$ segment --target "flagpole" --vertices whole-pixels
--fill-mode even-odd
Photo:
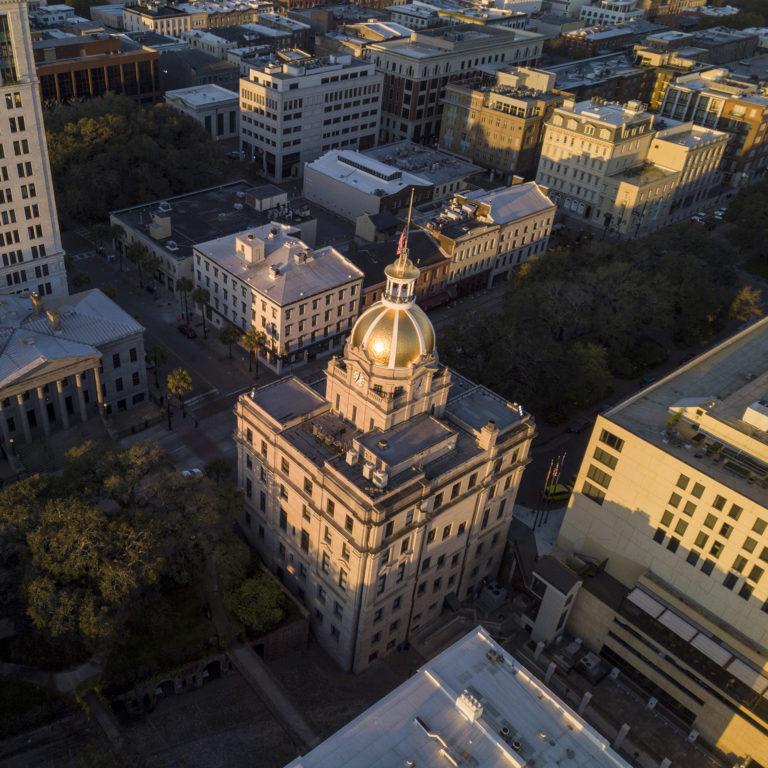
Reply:
[[[404,230],[401,236],[401,241],[402,245],[399,249],[399,267],[403,268],[405,264],[405,261],[408,255],[408,241],[412,210],[412,206],[414,194],[414,189],[412,186],[411,191],[409,206],[408,216]]]

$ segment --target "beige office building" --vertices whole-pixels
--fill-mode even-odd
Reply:
[[[768,555],[768,322],[762,319],[597,419],[559,536],[558,545],[589,564],[597,575],[584,578],[567,629],[582,638],[586,646],[626,673],[658,709],[696,737],[749,765],[768,763]]]
[[[382,299],[365,310],[352,329],[342,355],[330,361],[324,381],[313,388],[291,376],[242,396],[236,406],[239,485],[247,500],[239,523],[268,566],[310,610],[313,631],[321,644],[343,668],[357,672],[406,641],[417,631],[439,620],[444,605],[473,600],[486,578],[494,578],[503,553],[514,500],[535,428],[524,409],[453,373],[437,360],[434,327],[415,303],[414,288],[420,272],[406,254],[386,269],[387,285]]]
[[[654,125],[654,117],[640,102],[632,101],[621,104],[594,99],[577,103],[567,102],[555,111],[546,128],[536,180],[550,188],[550,196],[569,220],[624,237],[636,237],[688,217],[719,199],[721,178],[720,164],[729,138],[724,132],[685,122],[659,131]]]

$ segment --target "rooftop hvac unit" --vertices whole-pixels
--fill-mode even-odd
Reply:
[[[166,244],[166,249],[173,252],[177,251],[179,247],[177,243],[173,240],[169,240]]]
[[[388,473],[383,470],[375,470],[372,475],[372,481],[374,485],[378,488],[382,489],[387,487],[388,481]]]
[[[374,472],[375,466],[372,462],[366,462],[363,467],[362,473],[365,478],[371,480]]]
[[[359,452],[354,449],[349,449],[346,453],[346,462],[348,465],[353,466],[357,464],[359,457]]]

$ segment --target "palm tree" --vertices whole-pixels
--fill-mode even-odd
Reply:
[[[159,269],[161,262],[160,258],[153,253],[145,249],[145,252],[139,261],[140,270],[143,270],[153,281],[155,272]]]
[[[229,359],[232,359],[231,345],[239,341],[243,332],[232,324],[227,324],[219,330],[218,337],[221,343],[229,346]]]
[[[184,396],[193,390],[191,377],[188,371],[181,368],[176,368],[167,376],[167,388],[172,395],[176,395],[179,399],[182,411],[182,415],[185,416],[184,403]]]
[[[185,320],[187,326],[189,326],[188,294],[195,288],[193,281],[187,277],[181,277],[176,282],[176,290],[182,293],[184,306]]]
[[[207,338],[205,316],[205,307],[210,303],[210,293],[206,288],[198,287],[192,291],[191,296],[192,301],[200,308],[200,310],[203,322],[203,328],[204,338]]]
[[[262,351],[266,346],[267,338],[265,333],[255,329],[251,329],[240,336],[240,342],[243,347],[249,351],[249,373],[252,369],[252,359],[256,357],[256,375],[258,378],[258,352]]]
[[[122,242],[126,235],[125,229],[119,224],[112,224],[109,228],[109,236],[112,241],[115,250],[117,251],[119,260],[119,269],[122,273],[122,261],[123,251]]]
[[[139,281],[140,287],[143,287],[143,281],[142,262],[147,254],[147,250],[145,246],[138,242],[132,242],[127,246],[126,253],[128,260],[137,265],[139,273]]]
[[[165,349],[160,346],[152,346],[147,354],[148,358],[154,362],[155,387],[159,389],[158,368],[166,362],[167,356]]]

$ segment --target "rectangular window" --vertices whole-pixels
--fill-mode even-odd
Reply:
[[[386,574],[382,574],[378,577],[377,581],[376,594],[381,595],[385,591],[386,585]]]
[[[451,492],[451,499],[454,499],[459,495],[460,491],[460,483],[457,483],[453,485]]]
[[[351,516],[347,515],[345,519],[345,528],[349,533],[353,532],[353,519]]]
[[[612,469],[616,467],[618,459],[599,447],[596,446],[593,458]]]
[[[436,533],[436,529],[432,528],[428,533],[426,539],[428,544],[435,540]]]
[[[618,452],[621,452],[625,441],[603,429],[600,436],[599,440]]]
[[[338,584],[341,589],[346,589],[348,581],[347,577],[347,573],[342,568],[339,573]]]
[[[324,552],[322,556],[321,568],[324,573],[328,574],[330,570],[330,558],[328,554]]]
[[[685,490],[690,482],[690,478],[681,473],[676,484],[676,485],[683,490]]]
[[[674,518],[673,514],[666,509],[662,515],[660,523],[661,526],[668,527],[671,523]]]
[[[697,482],[695,482],[693,487],[691,491],[692,496],[700,499],[705,489],[703,485]]]
[[[302,551],[309,552],[310,539],[309,532],[303,529],[301,531],[301,537],[300,544]]]
[[[451,524],[447,525],[443,528],[442,539],[443,540],[447,539],[450,536],[452,528]]]
[[[279,518],[279,526],[283,531],[287,531],[287,515],[285,511],[281,508]]]
[[[586,496],[602,506],[603,501],[606,493],[586,480],[583,485],[582,492]]]
[[[312,481],[308,478],[304,478],[304,492],[311,496],[312,494],[313,489],[313,485]]]
[[[678,494],[673,492],[668,503],[668,504],[674,508],[678,508],[681,501],[681,496]]]
[[[396,574],[396,583],[402,582],[404,578],[405,568],[405,564],[401,563],[398,567]]]
[[[587,474],[588,478],[604,488],[608,488],[612,479],[610,475],[594,465],[590,465]]]
[[[335,504],[333,500],[329,499],[328,498],[326,508],[327,514],[331,517],[335,516],[334,515],[335,508]]]
[[[725,507],[726,499],[718,494],[713,501],[712,506],[716,509],[721,510]]]

